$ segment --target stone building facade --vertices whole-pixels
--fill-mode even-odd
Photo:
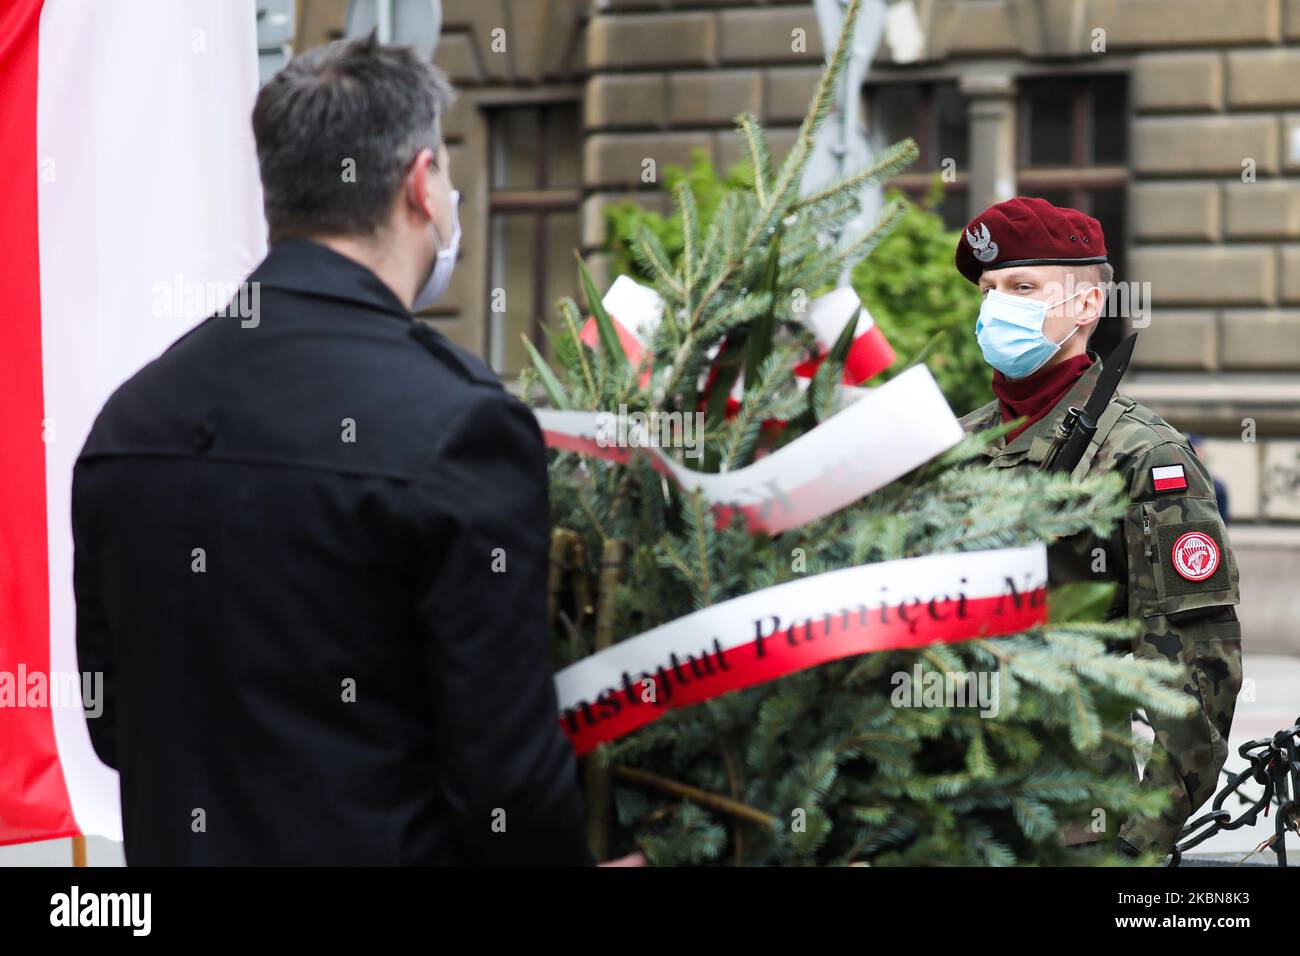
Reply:
[[[1291,626],[1300,607],[1300,519],[1300,0],[890,0],[889,24],[863,88],[863,119],[876,142],[915,136],[922,159],[890,185],[920,194],[940,175],[945,181],[944,217],[954,228],[988,205],[1018,193],[1087,209],[1103,221],[1120,281],[1150,283],[1146,314],[1112,323],[1102,350],[1133,324],[1143,328],[1126,391],[1204,440],[1204,453],[1227,488],[1244,583],[1243,618],[1256,648],[1300,648]],[[539,342],[556,296],[574,293],[573,247],[588,252],[600,272],[605,207],[626,195],[663,209],[664,194],[644,177],[647,165],[686,164],[698,148],[723,167],[742,156],[731,117],[747,109],[763,119],[778,157],[788,148],[820,71],[824,51],[812,0],[443,0],[443,34],[435,57],[461,92],[448,129],[466,239],[450,297],[427,317],[508,376],[521,367],[521,333]],[[298,49],[340,35],[346,0],[298,0]]]

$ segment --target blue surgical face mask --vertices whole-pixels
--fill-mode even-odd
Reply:
[[[976,326],[976,337],[987,363],[1011,379],[1022,379],[1034,373],[1050,360],[1078,329],[1077,325],[1061,343],[1053,342],[1044,335],[1043,328],[1048,311],[1086,292],[1086,288],[1054,305],[1022,296],[1014,296],[990,290],[983,300]]]

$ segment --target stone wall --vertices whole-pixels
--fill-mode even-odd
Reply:
[[[741,112],[754,112],[766,126],[775,162],[787,154],[819,76],[824,55],[814,7],[806,0],[609,0],[595,5],[587,34],[588,77],[585,88],[585,120],[583,244],[590,251],[606,242],[604,211],[610,202],[635,194],[651,208],[666,209],[666,199],[658,184],[666,164],[688,165],[694,150],[703,150],[719,168],[725,169],[746,156],[732,121]],[[601,256],[595,255],[592,264],[602,270]]]

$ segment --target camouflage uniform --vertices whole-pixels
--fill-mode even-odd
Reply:
[[[1242,682],[1240,626],[1233,606],[1239,602],[1239,573],[1217,508],[1213,480],[1185,437],[1149,409],[1118,394],[1099,423],[1098,438],[1111,425],[1105,439],[1090,446],[1077,472],[1117,471],[1123,478],[1131,501],[1124,518],[1104,540],[1086,532],[1049,546],[1050,584],[1097,579],[1099,573],[1119,584],[1107,618],[1131,617],[1144,623],[1144,631],[1132,644],[1134,657],[1174,661],[1184,668],[1183,689],[1198,701],[1201,711],[1187,718],[1147,714],[1159,742],[1171,759],[1147,766],[1141,786],[1165,788],[1174,796],[1171,807],[1160,819],[1125,821],[1118,834],[1138,849],[1168,852],[1182,826],[1213,794],[1224,762],[1236,698]],[[1050,412],[1007,444],[1001,438],[984,450],[989,468],[1042,467],[1055,450],[1053,436],[1071,404],[1082,408],[1095,386],[1103,365],[1093,352],[1093,364]],[[1206,535],[1217,545],[1220,561],[1212,574],[1198,582],[1176,572],[1172,561],[1175,544],[1190,531]],[[966,415],[961,422],[968,433],[1002,424],[997,400]],[[1182,465],[1187,487],[1180,490],[1155,491],[1153,468]]]

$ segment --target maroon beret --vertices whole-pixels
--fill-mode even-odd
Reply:
[[[1097,220],[1074,209],[1057,207],[1040,198],[1017,197],[990,207],[968,224],[958,242],[955,259],[958,271],[971,282],[977,284],[983,271],[1025,265],[1083,265],[1105,263],[1107,259],[1103,231]]]

